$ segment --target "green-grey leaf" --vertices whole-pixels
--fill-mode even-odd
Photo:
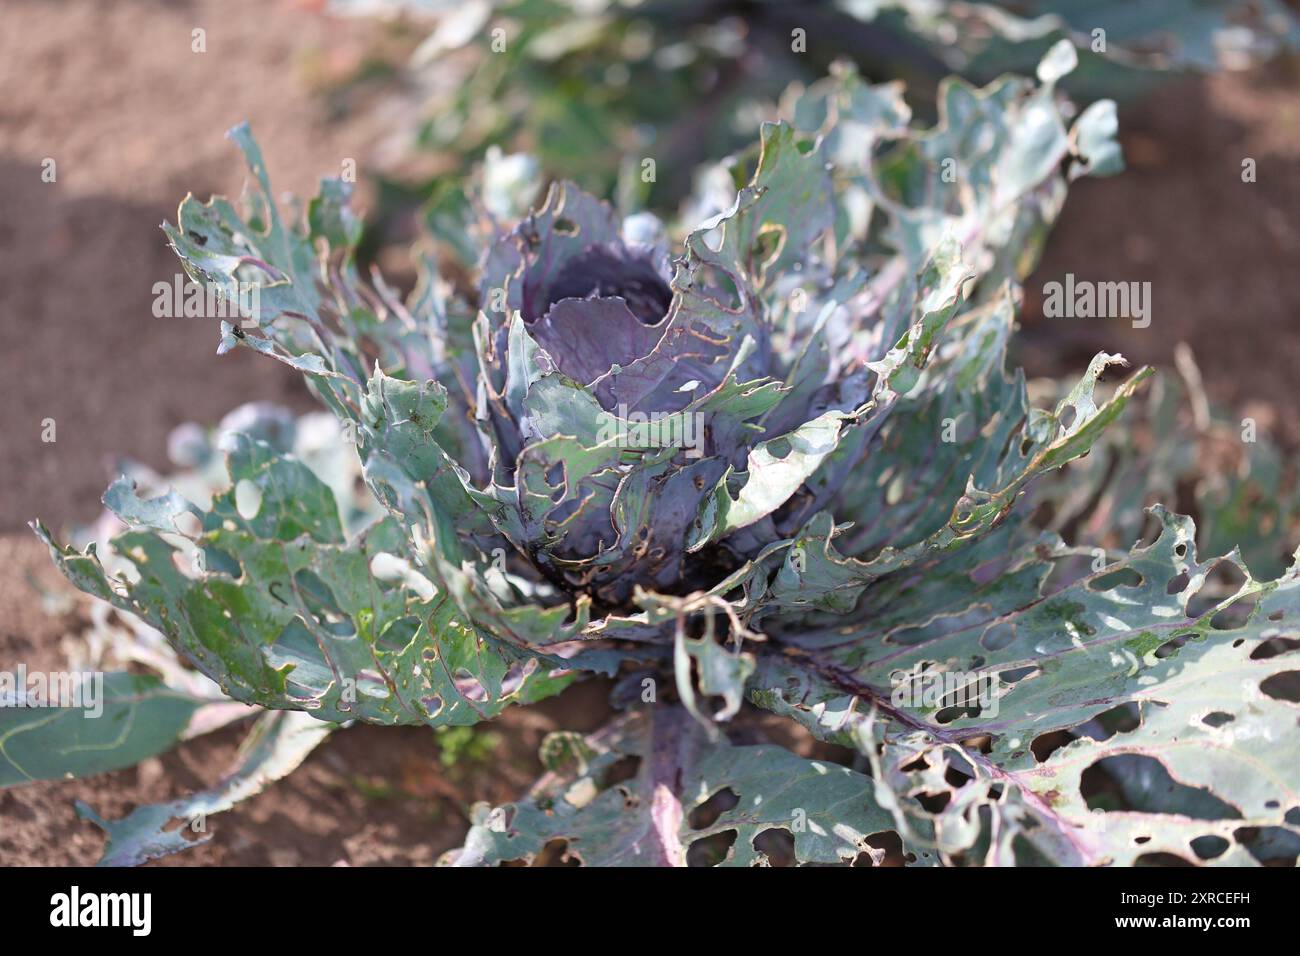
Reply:
[[[76,586],[140,617],[164,633],[175,648],[237,700],[273,708],[307,710],[323,720],[361,719],[381,723],[469,724],[495,715],[508,705],[553,694],[574,677],[563,660],[536,654],[483,631],[463,613],[438,584],[404,565],[408,539],[393,519],[383,519],[352,541],[346,541],[330,489],[298,461],[278,456],[266,445],[238,435],[227,460],[233,487],[214,498],[195,543],[203,556],[201,575],[190,578],[174,564],[175,548],[152,530],[131,530],[114,540],[116,550],[132,561],[140,578],[133,583],[109,579],[95,556],[60,548],[43,532],[55,561]],[[241,484],[261,492],[256,513],[246,517],[236,500]],[[141,504],[122,511],[157,516],[159,509]]]
[[[128,767],[170,748],[182,738],[195,712],[208,701],[168,688],[158,677],[120,672],[68,676],[85,677],[78,706],[21,706],[7,698],[0,707],[0,787],[31,781],[81,777]]]
[[[548,845],[562,844],[565,856],[591,866],[686,866],[689,862],[741,866],[766,865],[770,860],[754,840],[769,831],[781,831],[793,840],[794,859],[800,863],[845,864],[864,854],[880,856],[868,838],[895,829],[894,817],[876,805],[869,777],[833,763],[802,758],[773,745],[734,746],[723,739],[712,741],[684,710],[663,703],[625,716],[585,740],[553,740],[547,748],[556,754],[552,771],[540,780],[527,799],[501,808],[478,807],[464,848],[445,857],[444,864],[489,866],[511,860],[535,860]],[[730,790],[739,801],[703,826],[692,826],[692,813],[722,791]],[[691,847],[716,836],[733,838],[723,859],[695,858]],[[639,768],[632,778],[614,774],[630,762]]]
[[[942,767],[945,752],[975,781],[1017,788],[1038,827],[1023,834],[1046,858],[1065,863],[1132,863],[1146,853],[1168,853],[1199,863],[1193,842],[1211,836],[1224,842],[1216,863],[1240,863],[1263,859],[1258,832],[1274,834],[1269,853],[1300,837],[1292,809],[1300,799],[1300,760],[1291,752],[1297,715],[1294,618],[1300,611],[1300,583],[1295,566],[1276,582],[1257,583],[1234,555],[1198,562],[1191,521],[1156,508],[1163,529],[1154,543],[1054,591],[1045,588],[1048,572],[1072,559],[1070,551],[1043,540],[1037,549],[1016,548],[1009,558],[977,547],[871,592],[856,614],[871,631],[872,641],[854,641],[854,627],[815,629],[791,639],[806,649],[805,658],[759,656],[751,699],[797,719],[826,739],[863,744],[858,728],[874,707],[889,720],[884,741],[895,779],[913,795],[935,785],[898,770],[903,766]],[[1113,765],[1129,802],[1106,811],[1082,793],[1084,772],[1103,772],[1112,757],[1145,757],[1173,782],[1139,789],[1133,765]],[[979,674],[992,681],[997,696],[970,711],[956,696],[937,704],[898,692],[921,674],[962,681]],[[1197,597],[1212,570],[1222,564],[1246,579],[1236,592],[1207,602]],[[1041,746],[1058,732],[1073,741],[1044,758]],[[971,830],[949,852],[969,852],[979,834]],[[1127,708],[1132,725],[1107,726]]]

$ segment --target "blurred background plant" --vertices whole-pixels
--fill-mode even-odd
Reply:
[[[381,177],[390,202],[405,194],[434,197],[491,148],[529,152],[549,175],[572,180],[598,195],[617,196],[624,213],[644,206],[665,214],[688,192],[695,167],[749,142],[756,123],[792,84],[809,84],[826,75],[834,61],[848,61],[870,82],[902,80],[917,116],[929,119],[938,81],[953,72],[981,85],[1006,72],[1029,74],[1053,42],[1068,37],[1079,51],[1080,67],[1062,86],[1077,102],[1138,97],[1170,77],[1190,72],[1246,68],[1300,42],[1300,23],[1280,0],[1022,0],[1002,3],[922,0],[327,0],[325,13],[389,18],[393,27],[345,72],[320,76],[321,91],[341,102],[354,88],[381,85],[403,105],[389,108],[408,119],[380,155]],[[645,159],[657,161],[654,181],[643,176]]]

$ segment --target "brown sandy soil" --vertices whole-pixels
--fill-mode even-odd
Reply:
[[[115,457],[126,454],[153,466],[164,465],[167,432],[185,419],[212,422],[239,403],[266,398],[304,407],[310,402],[296,375],[249,352],[215,360],[218,331],[209,320],[153,317],[153,285],[181,271],[159,228],[189,190],[203,198],[215,192],[238,196],[244,182],[243,163],[223,132],[246,119],[263,146],[273,184],[280,190],[311,196],[321,175],[338,175],[344,158],[356,158],[361,179],[373,137],[368,116],[335,116],[307,86],[312,75],[359,55],[373,26],[363,21],[332,21],[280,1],[232,0],[175,3],[5,0],[0,33],[0,323],[5,400],[0,415],[5,442],[0,450],[0,530],[16,530],[38,515],[53,525],[94,518]],[[191,51],[191,30],[206,29],[206,53]],[[56,160],[56,183],[41,182],[44,159]],[[42,421],[54,419],[57,442],[42,443]]]
[[[67,589],[22,523],[38,515],[56,527],[94,517],[117,455],[163,467],[167,431],[185,419],[211,423],[237,403],[259,398],[309,405],[296,376],[244,350],[216,360],[216,329],[196,320],[153,318],[151,286],[179,271],[157,227],[186,192],[237,194],[244,178],[238,157],[220,133],[242,119],[252,120],[277,187],[305,195],[345,157],[357,158],[364,179],[366,158],[383,133],[375,116],[348,111],[313,94],[308,82],[322,71],[346,73],[369,43],[370,23],[330,22],[290,4],[253,0],[5,2],[0,18],[0,323],[4,400],[0,407],[0,595],[0,663],[52,669],[64,659],[59,641],[82,625],[79,613],[47,617],[31,582],[56,592]],[[1028,290],[1020,355],[1032,374],[1077,373],[1095,350],[1124,351],[1135,362],[1168,362],[1175,342],[1187,340],[1198,355],[1210,394],[1296,444],[1300,422],[1291,410],[1294,370],[1300,360],[1300,268],[1300,73],[1293,62],[1254,72],[1178,82],[1121,115],[1130,170],[1119,178],[1078,183]],[[537,771],[535,748],[546,730],[594,728],[605,711],[602,686],[592,685],[497,721],[498,755],[485,771],[450,774],[440,768],[435,737],[418,729],[354,728],[335,735],[286,780],[210,823],[213,842],[172,859],[170,864],[427,863],[460,840],[470,802],[516,797]],[[232,755],[240,733],[233,728],[135,768],[87,780],[36,784],[0,792],[0,864],[92,863],[102,847],[102,834],[73,815],[74,798],[116,817],[139,803],[173,798],[214,782]],[[1041,286],[1068,273],[1095,280],[1151,280],[1155,305],[1153,323],[1143,331],[1116,321],[1041,318]],[[1242,184],[1239,170],[1246,155],[1258,160],[1258,183]],[[190,52],[193,28],[206,28],[208,53]],[[57,183],[40,181],[45,157],[57,160]],[[45,418],[56,420],[57,442],[40,441]]]

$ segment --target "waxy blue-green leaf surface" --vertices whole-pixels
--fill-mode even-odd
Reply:
[[[114,672],[67,675],[85,680],[80,694],[70,701],[42,701],[26,707],[16,700],[5,700],[0,706],[0,787],[40,780],[82,777],[128,767],[169,749],[183,737],[196,711],[209,702],[168,687],[155,676]]]

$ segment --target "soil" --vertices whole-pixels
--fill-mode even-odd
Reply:
[[[182,421],[214,422],[237,403],[267,398],[305,409],[311,405],[295,374],[244,349],[216,359],[217,330],[200,320],[153,318],[151,286],[179,271],[158,227],[186,192],[238,194],[244,176],[236,152],[219,134],[244,118],[252,121],[277,188],[303,195],[348,157],[365,166],[393,119],[319,94],[323,78],[353,70],[377,41],[374,23],[328,20],[306,6],[250,0],[7,2],[0,49],[0,333],[3,337],[0,466],[0,660],[48,670],[63,661],[62,639],[82,625],[81,611],[45,614],[39,594],[69,592],[24,524],[38,515],[54,528],[91,520],[120,455],[163,468],[167,433]],[[1121,112],[1129,171],[1116,178],[1077,183],[1028,289],[1018,353],[1031,374],[1077,374],[1095,350],[1122,351],[1136,363],[1169,363],[1176,342],[1192,345],[1212,398],[1256,419],[1293,449],[1300,440],[1300,420],[1290,410],[1300,339],[1291,329],[1300,312],[1300,72],[1294,60],[1247,73],[1180,80]],[[462,838],[469,804],[517,797],[537,773],[536,747],[548,729],[593,729],[606,712],[604,686],[590,684],[496,722],[497,755],[478,768],[442,769],[435,737],[421,730],[356,727],[335,735],[286,780],[210,823],[213,840],[163,864],[427,864]],[[0,864],[91,864],[102,850],[102,833],[73,815],[74,798],[111,817],[212,784],[230,759],[241,734],[233,727],[134,768],[86,780],[36,784],[0,791]],[[1042,286],[1071,272],[1079,279],[1151,281],[1154,319],[1145,330],[1114,320],[1042,318]],[[1256,160],[1258,182],[1241,182],[1242,159]],[[207,53],[191,51],[193,29],[206,29]],[[46,158],[56,161],[57,181],[41,181]],[[54,419],[55,442],[42,441],[47,419]]]

